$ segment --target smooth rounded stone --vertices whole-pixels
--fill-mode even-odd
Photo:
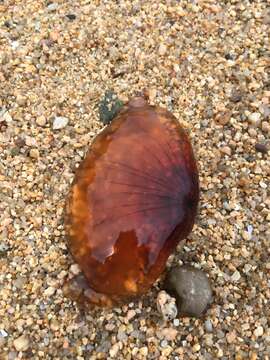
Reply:
[[[255,146],[256,151],[260,152],[264,154],[266,154],[268,152],[268,148],[267,145],[260,143],[256,143]]]
[[[205,328],[206,332],[211,333],[213,331],[213,327],[212,323],[210,319],[207,319],[205,322]]]
[[[176,297],[177,304],[178,308],[180,314],[184,315],[188,315],[198,317],[203,314],[209,305],[212,301],[212,290],[210,285],[210,281],[204,272],[189,265],[185,265],[180,267],[178,266],[172,269],[167,276],[165,280],[165,286],[169,293]]]

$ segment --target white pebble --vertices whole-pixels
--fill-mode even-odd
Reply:
[[[2,119],[8,123],[11,123],[13,120],[11,116],[7,110],[2,116],[0,115],[0,119],[2,117]]]
[[[44,295],[49,297],[53,295],[55,293],[56,289],[52,287],[48,287],[44,292]]]
[[[56,10],[58,8],[58,4],[56,3],[50,3],[47,7],[48,11],[52,12]]]
[[[29,340],[27,336],[23,335],[14,340],[13,344],[16,350],[19,351],[26,351],[28,349],[29,345]]]
[[[177,310],[176,303],[175,299],[168,294],[163,290],[159,292],[157,299],[157,307],[159,311],[162,315],[165,320],[169,320],[174,319],[177,315]]]
[[[78,265],[76,264],[72,264],[70,268],[71,273],[74,275],[78,275],[81,271]]]
[[[258,337],[262,336],[264,332],[264,330],[262,326],[259,326],[255,329],[254,334],[257,338]]]
[[[68,118],[60,116],[57,117],[56,116],[53,122],[53,130],[58,130],[63,128],[68,124],[69,120]]]
[[[116,344],[113,345],[109,352],[111,357],[114,358],[117,354],[119,350],[119,346],[117,342]]]
[[[7,337],[8,335],[8,334],[4,329],[0,329],[0,337]]]
[[[251,124],[255,126],[259,126],[261,121],[261,114],[257,112],[253,112],[255,113],[251,113],[248,117],[249,120]]]
[[[244,265],[244,272],[247,273],[252,269],[252,265],[248,263]]]
[[[159,47],[159,51],[158,49],[159,55],[164,56],[166,54],[167,50],[167,48],[165,44],[161,44]]]
[[[239,271],[236,270],[231,277],[231,280],[234,282],[236,282],[240,280],[241,276],[239,272]]]

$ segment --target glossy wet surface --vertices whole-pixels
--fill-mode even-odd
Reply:
[[[85,159],[77,171],[68,204],[67,228],[70,250],[84,273],[91,288],[100,293],[107,294],[114,301],[121,302],[146,291],[159,276],[165,266],[167,258],[181,239],[185,238],[192,229],[198,201],[198,175],[190,143],[185,133],[171,114],[159,108],[154,108],[139,102],[135,102],[120,114],[95,140]]]

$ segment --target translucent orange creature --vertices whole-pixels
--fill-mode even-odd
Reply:
[[[198,173],[191,145],[186,133],[172,114],[159,107],[150,106],[143,97],[135,97],[127,104],[111,123],[97,136],[77,171],[68,199],[66,225],[70,251],[81,269],[85,279],[79,278],[79,283],[71,282],[68,293],[80,302],[87,302],[102,306],[112,306],[127,302],[147,291],[164,270],[168,256],[172,253],[179,241],[187,236],[193,228],[199,196]]]

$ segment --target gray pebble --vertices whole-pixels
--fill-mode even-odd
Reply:
[[[169,292],[171,292],[176,298],[179,311],[182,315],[188,315],[198,317],[203,314],[209,305],[212,301],[212,291],[209,280],[204,272],[191,266],[186,265],[179,267],[173,268],[167,276],[165,282],[165,286]]]
[[[217,337],[220,339],[224,338],[225,335],[223,331],[221,330],[217,330]]]
[[[210,319],[207,319],[205,322],[205,330],[209,333],[210,333],[214,330],[213,329],[212,323]]]
[[[127,336],[126,333],[122,332],[123,331],[118,331],[117,338],[119,341],[126,341],[127,340]]]
[[[111,346],[111,345],[110,341],[107,341],[107,340],[103,342],[96,348],[97,353],[98,352],[104,352],[104,353],[108,352]]]
[[[235,103],[240,102],[242,99],[242,95],[241,91],[237,89],[233,89],[231,93],[230,100]]]
[[[168,341],[166,340],[162,340],[160,344],[162,348],[163,346],[163,348],[167,347],[168,343]]]

